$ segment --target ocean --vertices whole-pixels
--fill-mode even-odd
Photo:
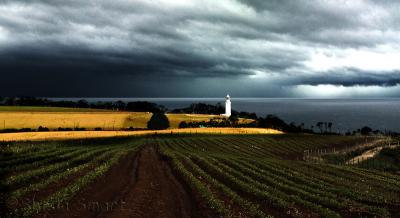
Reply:
[[[400,98],[364,99],[314,99],[292,98],[236,98],[232,97],[232,110],[241,111],[254,112],[259,116],[265,116],[268,114],[276,115],[289,123],[294,122],[297,124],[304,123],[306,127],[310,127],[318,122],[333,122],[332,130],[343,133],[349,130],[355,130],[364,126],[368,126],[374,129],[397,131],[400,132]],[[197,103],[201,102],[215,105],[219,102],[224,104],[224,98],[85,98],[88,102],[107,101],[115,101],[119,100],[126,101],[148,101],[163,105],[169,109],[173,109],[186,107],[193,103]],[[65,100],[78,100],[83,98],[63,98]],[[48,98],[54,100],[60,100],[60,98]]]

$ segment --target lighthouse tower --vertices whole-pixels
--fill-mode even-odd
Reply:
[[[225,112],[224,116],[229,117],[231,116],[231,103],[229,94],[228,94],[225,99],[226,99],[225,102]]]

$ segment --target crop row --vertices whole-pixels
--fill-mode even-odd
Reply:
[[[235,204],[240,206],[242,209],[246,209],[245,213],[247,213],[253,217],[269,217],[258,208],[259,206],[241,197],[236,193],[228,187],[218,182],[217,180],[206,173],[199,167],[192,162],[189,158],[179,153],[175,152],[172,153],[163,146],[161,148],[164,155],[169,157],[172,161],[172,164],[174,168],[184,179],[192,188],[198,191],[200,195],[203,199],[209,206],[211,208],[215,210],[215,212],[221,216],[228,217],[234,216],[233,211],[234,211],[233,206],[228,204],[216,196],[216,192],[221,192],[225,194],[228,199]],[[160,142],[162,144],[165,142]]]
[[[35,202],[31,205],[15,211],[15,214],[25,216],[31,216],[31,215],[47,209],[53,208],[57,207],[55,206],[72,198],[79,190],[87,185],[91,182],[98,177],[102,175],[114,164],[118,161],[121,156],[127,153],[126,151],[120,151],[107,161],[82,177],[76,180],[75,182],[68,186],[63,188],[47,198],[39,202]]]
[[[6,168],[11,174],[7,176],[3,182],[8,187],[9,193],[6,193],[8,198],[7,202],[11,209],[11,216],[30,216],[43,210],[51,209],[57,204],[71,199],[76,193],[95,179],[103,174],[123,156],[130,152],[136,152],[144,141],[141,139],[135,139],[117,140],[113,141],[111,139],[109,145],[106,140],[96,145],[96,141],[79,143],[75,145],[68,143],[57,145],[56,149],[49,147],[45,149],[30,149],[30,155],[24,154],[10,155],[5,162],[14,162],[15,166]],[[27,202],[31,197],[28,196],[37,193],[41,193],[41,198],[37,198],[33,201]],[[67,179],[64,187],[59,187],[56,183],[63,182]],[[51,185],[58,188],[46,189]]]
[[[13,186],[17,186],[33,182],[31,181],[37,180],[50,175],[84,163],[89,160],[98,155],[111,149],[109,148],[101,148],[93,150],[87,152],[83,151],[78,155],[70,160],[50,165],[28,171],[6,178],[5,183],[7,185]]]
[[[11,193],[9,197],[10,201],[12,201],[33,191],[36,191],[44,188],[50,184],[53,183],[60,181],[60,180],[69,176],[73,174],[75,174],[83,170],[96,165],[105,161],[111,157],[116,151],[108,151],[83,164],[79,165],[76,166],[64,171],[54,174],[47,178],[41,180],[36,183],[32,183],[28,185],[30,186],[25,186],[16,190]]]
[[[187,182],[196,184],[192,188],[206,194],[206,202],[216,202],[213,207],[222,214],[224,207],[229,209],[224,216],[233,216],[232,204],[244,208],[253,208],[247,214],[253,216],[266,216],[266,214],[285,214],[291,216],[301,216],[317,214],[323,217],[362,216],[374,216],[385,217],[393,215],[399,210],[400,198],[399,177],[382,173],[376,173],[368,170],[327,164],[314,164],[301,161],[285,160],[285,155],[299,153],[308,148],[317,148],[325,143],[347,143],[351,140],[333,137],[328,140],[321,140],[317,137],[313,137],[309,142],[306,137],[296,137],[280,138],[252,136],[248,137],[227,136],[225,137],[193,137],[171,138],[159,140],[159,144],[165,154],[171,158],[178,172],[186,178]]]
[[[267,157],[277,157],[284,158],[291,155],[301,156],[301,155],[305,149],[313,149],[321,147],[327,147],[332,140],[336,143],[346,143],[350,145],[355,139],[350,137],[345,139],[339,138],[341,140],[335,141],[337,137],[326,136],[327,140],[320,136],[311,136],[307,137],[297,136],[276,136],[272,137],[264,136],[217,136],[215,137],[183,137],[178,140],[182,140],[191,145],[191,151],[200,152],[216,152],[225,155],[233,154],[234,155],[240,152],[241,156],[264,158]],[[208,146],[203,146],[205,142]]]

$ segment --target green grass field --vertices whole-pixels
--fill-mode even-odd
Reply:
[[[45,211],[50,211],[61,203],[70,202],[77,195],[81,195],[101,181],[114,178],[108,178],[106,172],[129,154],[142,153],[137,157],[146,156],[143,152],[150,146],[156,148],[160,162],[147,162],[154,167],[163,164],[170,167],[178,179],[192,196],[197,204],[202,205],[209,216],[233,217],[396,217],[400,210],[400,176],[379,171],[360,168],[355,166],[340,166],[331,164],[306,162],[302,160],[304,150],[311,149],[351,146],[360,141],[358,137],[302,135],[190,135],[172,136],[94,139],[88,140],[42,142],[18,142],[3,144],[0,159],[0,173],[3,177],[3,195],[8,209],[7,214],[13,216],[32,216],[36,214],[43,215]],[[133,169],[141,171],[144,162],[139,157],[139,165],[132,165]],[[156,184],[160,181],[147,181],[143,184]],[[147,177],[140,173],[138,180],[142,179]],[[159,196],[149,196],[154,202]],[[121,188],[121,192],[125,190],[129,190],[129,186]],[[107,192],[107,188],[103,187],[103,192]],[[113,194],[119,194],[114,189]]]

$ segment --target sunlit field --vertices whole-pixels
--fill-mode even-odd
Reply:
[[[4,133],[0,134],[0,141],[27,141],[50,140],[73,139],[102,138],[106,137],[125,136],[139,136],[144,135],[167,134],[187,134],[191,135],[200,134],[237,134],[241,135],[250,134],[283,134],[283,132],[276,130],[272,129],[256,128],[185,128],[183,129],[155,130],[124,131],[66,131],[44,132],[33,132],[11,133]]]
[[[99,128],[103,130],[118,130],[130,128],[138,128],[140,129],[147,128],[147,123],[153,114],[146,112],[125,112],[89,109],[62,108],[48,107],[6,107],[0,107],[0,130],[5,129],[18,129],[27,128],[36,129],[40,126],[49,128],[51,130],[56,130],[59,128],[83,128],[87,130],[94,130],[95,128]],[[195,122],[208,121],[212,118],[222,118],[218,115],[194,114],[167,114],[171,128],[178,128],[180,122],[184,121],[189,122]],[[249,123],[254,122],[254,120],[248,119],[240,119],[238,123]]]

